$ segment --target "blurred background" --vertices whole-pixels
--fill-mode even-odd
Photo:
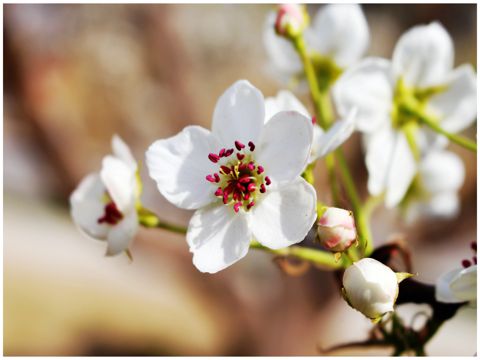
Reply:
[[[270,75],[268,59],[262,40],[262,26],[273,5],[24,5],[4,4],[4,355],[317,355],[321,349],[340,343],[365,339],[372,324],[342,301],[333,274],[312,268],[301,277],[286,276],[274,263],[270,255],[251,251],[245,259],[216,275],[201,274],[194,268],[184,237],[161,230],[141,230],[132,248],[133,264],[126,257],[104,258],[105,244],[82,236],[69,218],[68,196],[85,174],[99,169],[102,157],[110,152],[110,138],[116,132],[130,145],[137,159],[143,162],[145,149],[156,139],[172,136],[191,123],[209,128],[216,99],[237,79],[247,78],[267,96],[274,96],[282,85]],[[452,144],[451,149],[462,156],[468,173],[461,192],[462,210],[456,220],[423,222],[407,227],[397,213],[378,207],[372,223],[376,246],[400,236],[406,238],[412,251],[413,264],[420,280],[432,283],[442,273],[459,266],[462,259],[471,257],[469,243],[476,239],[476,156]],[[369,5],[363,6],[371,31],[370,55],[389,57],[400,34],[413,25],[439,20],[455,40],[455,64],[476,63],[476,5]],[[430,355],[473,355],[476,351],[476,309],[463,309],[440,330],[426,348]],[[191,212],[177,209],[160,195],[143,167],[144,204],[169,221],[186,226]],[[365,193],[366,172],[358,134],[344,146],[360,189]],[[330,201],[325,169],[321,160],[315,169],[318,197],[325,202]],[[398,309],[408,323],[416,313],[429,311],[428,307],[408,305]],[[388,349],[354,349],[342,354],[389,354]],[[319,6],[309,4],[309,12],[314,15]],[[307,94],[300,97],[312,109]],[[464,133],[473,139],[476,128]]]

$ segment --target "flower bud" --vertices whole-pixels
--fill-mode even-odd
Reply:
[[[353,216],[351,212],[343,209],[332,207],[328,207],[324,212],[318,222],[317,235],[320,243],[327,249],[334,252],[342,252],[349,248],[356,240],[357,235]]]
[[[297,4],[284,4],[280,6],[277,15],[275,23],[275,29],[277,33],[282,36],[289,37],[293,37],[299,35],[307,27],[308,23],[308,15],[306,11],[304,6]]]
[[[404,279],[413,275],[405,273],[396,273],[388,267],[375,259],[369,258],[364,258],[347,268],[344,273],[343,280],[343,295],[348,304],[353,308],[359,311],[375,322],[379,321],[385,314],[394,310],[394,304],[398,295],[399,288],[398,283]]]

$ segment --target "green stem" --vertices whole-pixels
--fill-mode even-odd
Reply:
[[[335,153],[337,161],[339,165],[343,180],[344,185],[351,204],[359,237],[361,248],[364,249],[364,255],[367,256],[373,251],[373,247],[372,238],[368,222],[368,217],[361,204],[360,198],[357,193],[355,185],[342,150],[338,149]]]
[[[147,228],[159,228],[163,229],[180,234],[186,234],[187,232],[187,228],[185,227],[169,223],[161,220],[157,217],[149,216],[148,218],[144,217],[140,217],[139,221],[141,225]]]
[[[451,133],[442,128],[435,119],[433,119],[422,113],[410,107],[405,106],[401,109],[409,114],[414,116],[423,124],[429,127],[436,132],[443,135],[453,142],[471,151],[476,152],[477,150],[477,144],[473,141],[469,139],[459,135]]]
[[[275,250],[265,247],[255,240],[250,243],[250,248],[265,251],[272,254],[282,256],[291,256],[318,265],[332,269],[339,269],[345,267],[343,261],[336,262],[333,254],[331,253],[315,249],[297,246],[292,246],[285,248]]]

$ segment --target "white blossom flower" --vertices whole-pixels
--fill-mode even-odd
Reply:
[[[244,257],[249,249],[250,241],[254,238],[264,246],[274,249],[282,248],[302,241],[316,220],[316,194],[314,188],[300,177],[309,156],[312,139],[311,120],[297,112],[291,111],[278,113],[265,124],[265,107],[263,95],[246,80],[235,82],[219,99],[214,110],[211,132],[199,126],[189,126],[175,136],[153,142],[146,154],[146,161],[150,176],[156,181],[160,193],[173,204],[183,209],[197,209],[189,223],[187,237],[194,264],[200,271],[214,273],[220,271]]]
[[[343,278],[343,296],[350,306],[362,313],[367,317],[375,321],[379,320],[386,313],[394,311],[394,305],[397,298],[399,289],[398,283],[411,275],[404,273],[396,273],[387,266],[376,260],[371,258],[363,258],[346,269]]]
[[[348,249],[351,245],[355,243],[357,238],[357,234],[354,220],[352,212],[347,210],[333,207],[328,207],[318,221],[317,230],[317,235],[321,245],[322,245],[329,250],[335,252],[342,252]]]
[[[463,162],[459,156],[452,152],[439,149],[433,149],[426,154],[419,163],[419,168],[418,172],[401,204],[405,209],[407,222],[411,223],[423,216],[434,218],[451,218],[458,214],[460,203],[458,192],[464,182],[465,176],[465,168]]]
[[[308,163],[311,163],[333,151],[345,142],[351,135],[354,129],[355,121],[355,108],[350,112],[347,117],[334,123],[334,125],[325,132],[317,123],[315,118],[310,115],[308,111],[298,99],[289,91],[283,90],[278,93],[276,97],[269,97],[265,99],[265,119],[266,123],[270,119],[277,113],[281,111],[296,111],[309,118],[312,119],[313,131],[313,139],[311,151]]]
[[[334,4],[323,6],[317,13],[312,22],[312,26],[306,29],[304,33],[310,53],[314,55],[314,63],[320,75],[331,76],[334,74],[325,74],[330,71],[338,75],[338,71],[354,64],[364,55],[369,43],[369,34],[368,25],[360,6],[355,4]],[[277,16],[275,12],[271,12],[267,17],[264,28],[264,41],[266,49],[275,71],[280,77],[287,81],[295,77],[303,77],[303,66],[298,55],[290,42],[276,34],[275,27]]]
[[[357,129],[366,133],[364,137],[366,148],[366,161],[369,174],[368,187],[370,194],[377,195],[386,191],[386,206],[393,207],[401,201],[410,185],[418,169],[409,141],[416,143],[420,152],[431,147],[438,136],[428,129],[420,127],[416,120],[403,112],[401,106],[413,103],[426,115],[434,117],[445,130],[457,133],[472,124],[476,116],[476,75],[471,65],[463,65],[453,70],[453,45],[450,36],[438,22],[427,25],[414,27],[401,36],[394,50],[392,62],[378,58],[368,58],[344,73],[334,86],[333,92],[337,110],[341,116],[354,107],[358,109],[356,120]]]
[[[104,157],[100,173],[93,173],[86,176],[70,196],[71,216],[78,227],[90,237],[107,241],[107,255],[115,255],[127,249],[138,230],[138,220],[136,208],[136,201],[140,195],[140,191],[136,176],[137,170],[137,164],[128,147],[116,134],[112,139],[113,155],[108,155]]]

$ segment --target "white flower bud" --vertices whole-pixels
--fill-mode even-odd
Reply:
[[[319,220],[317,231],[319,242],[327,249],[336,252],[342,252],[349,248],[356,240],[357,235],[353,216],[351,212],[343,209],[332,207],[328,207]]]
[[[384,314],[394,311],[393,307],[397,297],[399,289],[398,284],[400,281],[412,275],[404,273],[396,273],[388,267],[375,259],[369,258],[364,258],[350,266],[345,271],[343,278],[343,294],[345,299],[349,305],[362,313],[373,321],[379,321]]]
[[[275,23],[275,29],[278,35],[289,37],[299,35],[308,25],[308,16],[304,6],[297,4],[284,4],[279,6]]]

